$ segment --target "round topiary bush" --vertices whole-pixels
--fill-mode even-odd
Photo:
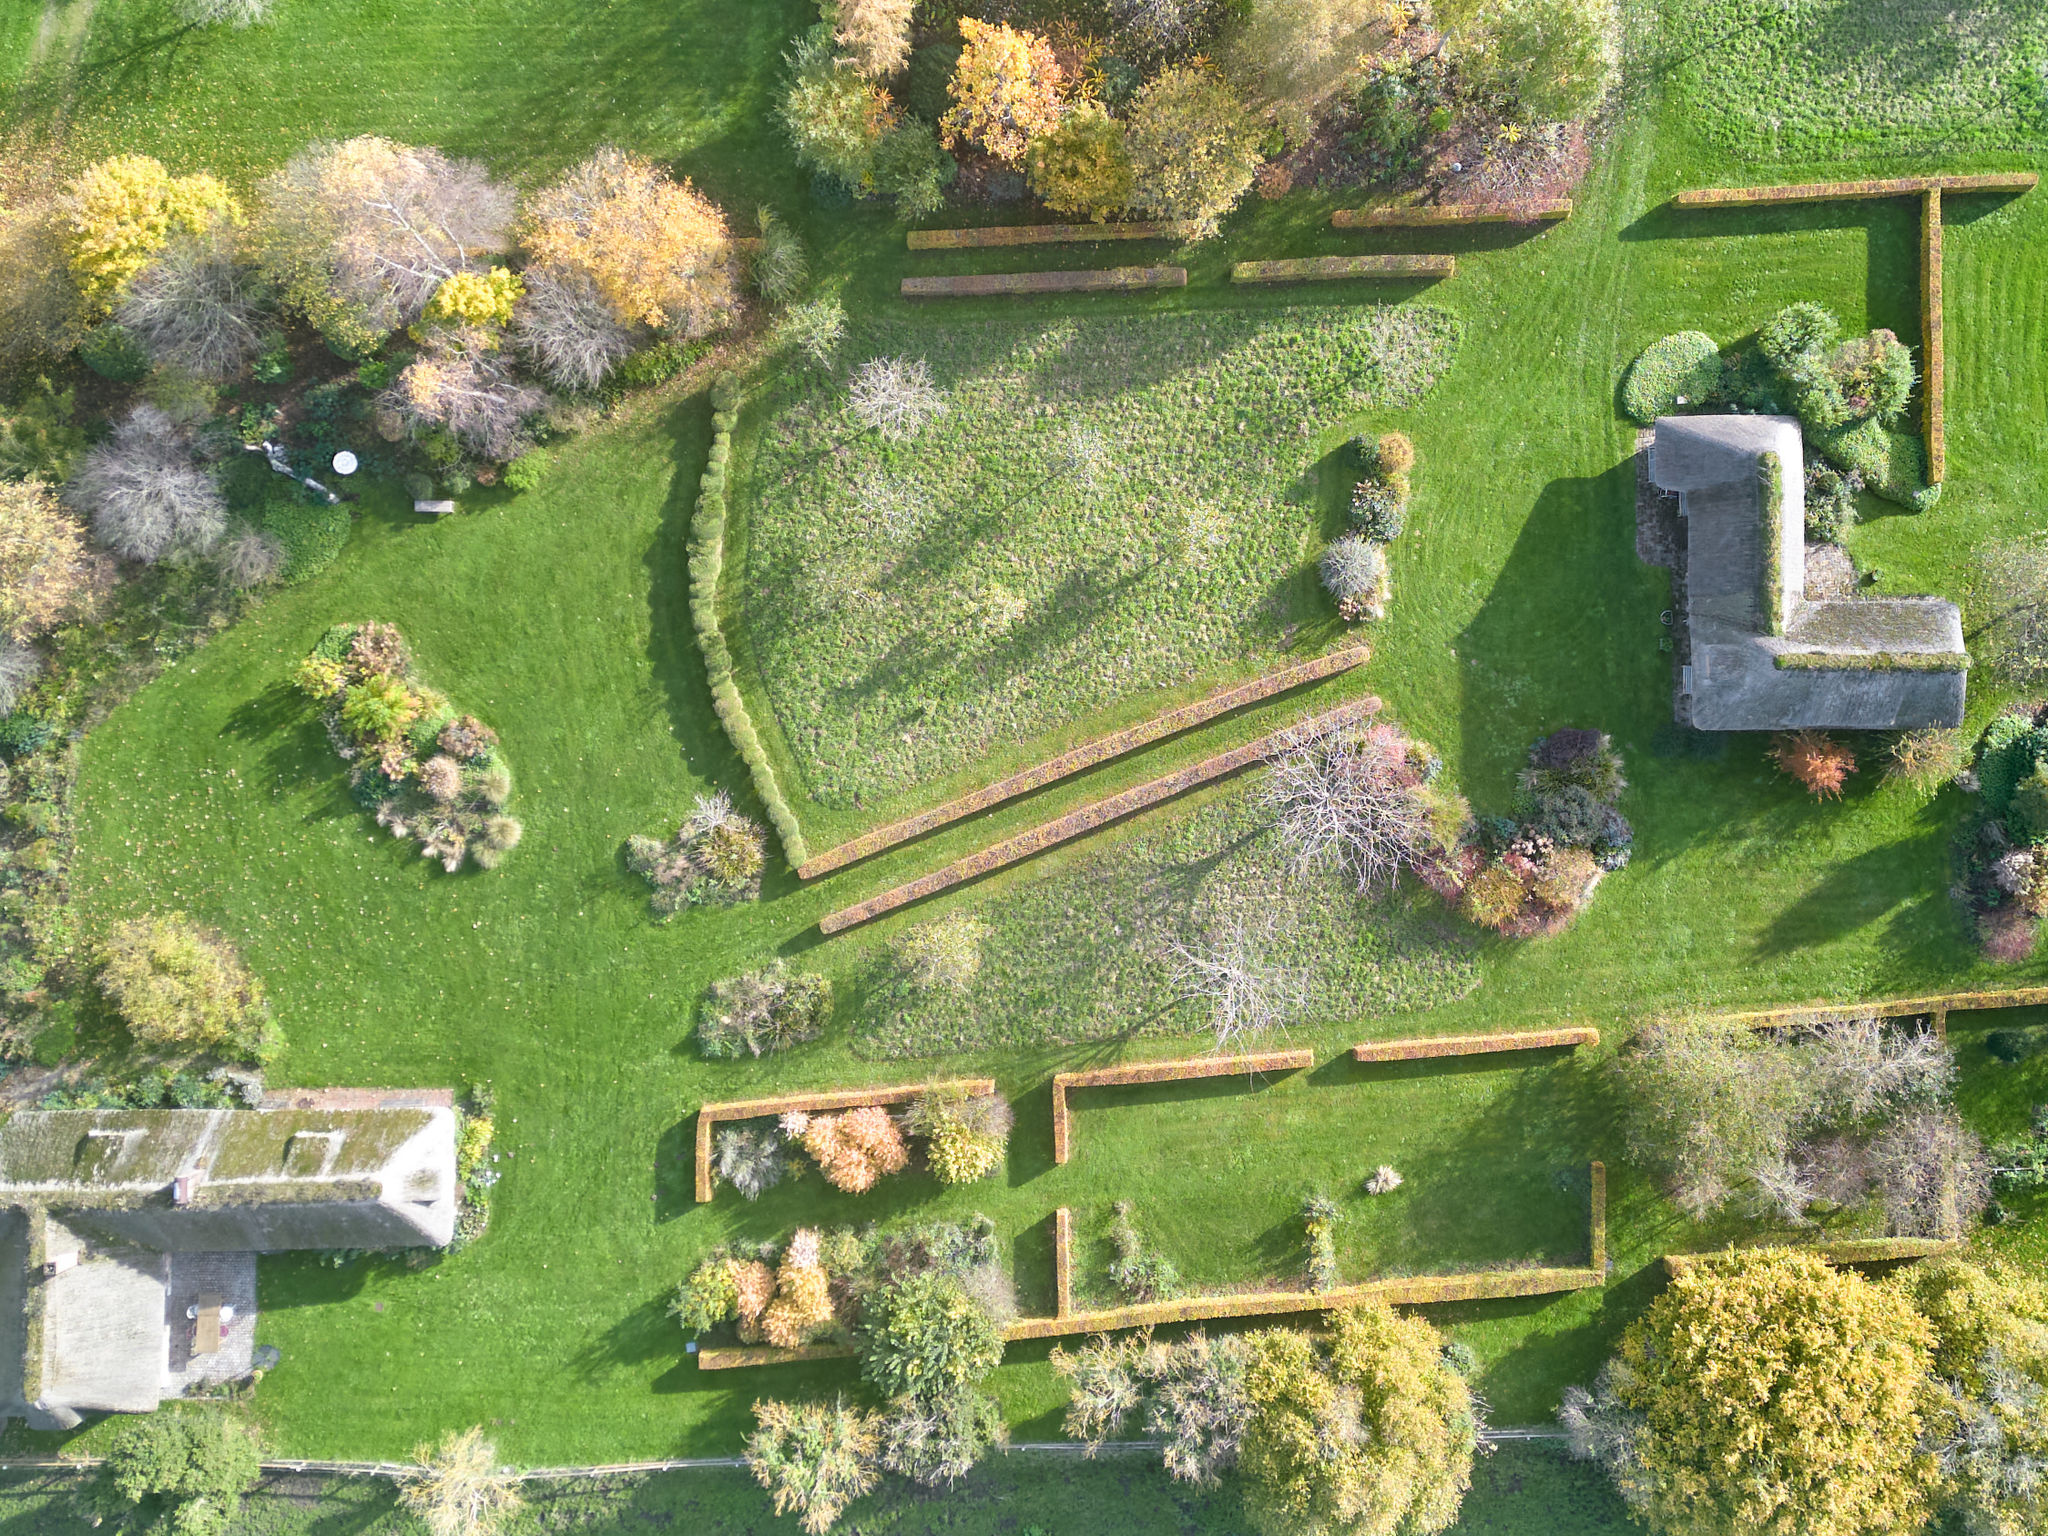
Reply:
[[[1631,418],[1646,425],[1684,405],[1699,406],[1720,382],[1721,365],[1718,347],[1711,337],[1693,330],[1666,336],[1648,346],[1631,365],[1622,385],[1622,407]]]

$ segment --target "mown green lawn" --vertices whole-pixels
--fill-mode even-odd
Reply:
[[[817,916],[1031,823],[1254,734],[1306,705],[1287,700],[799,890],[778,868],[761,905],[652,924],[619,852],[626,835],[671,829],[698,792],[747,785],[711,714],[684,607],[683,531],[708,439],[708,409],[698,399],[657,401],[568,448],[544,487],[429,526],[378,502],[333,570],[281,595],[121,709],[85,742],[78,894],[88,921],[177,906],[230,932],[269,984],[290,1043],[277,1082],[495,1083],[505,1171],[489,1236],[436,1266],[267,1259],[261,1336],[285,1352],[257,1404],[277,1451],[347,1457],[397,1456],[429,1433],[480,1422],[523,1464],[735,1451],[754,1395],[852,1387],[844,1365],[700,1376],[662,1310],[666,1293],[710,1243],[797,1224],[989,1211],[1013,1245],[1027,1298],[1046,1287],[1048,1213],[1136,1198],[1151,1233],[1194,1276],[1250,1281],[1281,1269],[1304,1180],[1356,1181],[1405,1155],[1401,1195],[1346,1227],[1356,1273],[1561,1253],[1566,1188],[1545,1181],[1598,1155],[1611,1166],[1613,1284],[1571,1297],[1435,1309],[1485,1360],[1482,1388],[1502,1423],[1540,1421],[1654,1291],[1656,1255],[1733,1233],[1690,1231],[1628,1165],[1595,1067],[1573,1062],[1383,1085],[1319,1080],[1084,1109],[1073,1163],[1049,1167],[1046,1074],[1115,1050],[1013,1042],[928,1066],[993,1072],[1019,1105],[1020,1131],[1004,1177],[943,1195],[912,1177],[856,1202],[807,1182],[756,1206],[688,1204],[690,1113],[697,1102],[926,1071],[855,1055],[865,1018],[842,1016],[824,1042],[760,1064],[703,1064],[687,1039],[704,984],[780,951],[851,983],[918,912],[821,944]],[[1676,217],[1657,210],[1681,186],[1839,174],[1840,161],[1749,167],[1690,137],[1701,107],[1645,86],[1596,160],[1572,221],[1537,238],[1340,234],[1317,193],[1248,208],[1170,299],[961,303],[949,315],[1118,315],[1283,303],[1227,286],[1230,259],[1371,249],[1456,249],[1458,277],[1419,291],[1340,285],[1316,300],[1412,299],[1455,311],[1464,335],[1448,376],[1414,409],[1353,424],[1409,430],[1422,456],[1409,528],[1395,550],[1396,603],[1360,685],[1435,746],[1480,811],[1502,810],[1529,741],[1562,725],[1602,726],[1627,755],[1637,857],[1567,935],[1535,944],[1475,943],[1476,991],[1442,1006],[1310,1019],[1292,1033],[1324,1062],[1361,1036],[1589,1020],[1612,1032],[1653,1009],[1957,988],[1987,979],[1945,894],[1957,791],[1927,802],[1864,771],[1840,804],[1817,807],[1769,768],[1755,740],[1694,756],[1668,732],[1667,583],[1633,556],[1632,433],[1612,403],[1621,366],[1655,335],[1692,326],[1732,339],[1797,297],[1916,336],[1915,211],[1910,202]],[[857,310],[890,311],[901,275],[993,265],[984,257],[910,255],[878,212],[816,213],[760,116],[776,53],[804,17],[801,5],[399,6],[281,0],[279,26],[138,53],[134,80],[81,95],[81,133],[243,173],[273,163],[309,134],[383,129],[536,173],[611,135],[673,158],[735,209],[776,199],[810,237],[821,280]],[[2048,199],[1954,204],[1949,241],[1951,485],[1930,515],[1876,515],[1851,541],[1883,591],[1966,594],[1974,546],[2031,525],[2048,492],[2039,436],[2048,411]],[[373,616],[402,625],[428,678],[504,734],[527,840],[498,874],[447,877],[374,828],[285,677],[326,624]],[[980,1529],[1011,1517],[1059,1536],[1146,1498],[1065,1491],[1029,1469],[989,1507],[907,1495],[872,1530]],[[1086,899],[1090,865],[1113,832],[947,898],[1000,924],[1006,906]],[[1020,1433],[1054,1434],[1061,1395],[1040,1348],[1017,1348],[996,1381]],[[1470,1529],[1592,1529],[1609,1512],[1558,1523],[1558,1498],[1471,1506]],[[87,57],[108,61],[149,23],[143,6],[103,0]],[[1232,1503],[1172,1492],[1181,1525],[1230,1529]],[[1985,1063],[1966,1049],[1966,1102],[2003,1132],[2011,1106],[1976,1091]],[[715,1528],[767,1527],[762,1507],[738,1482]],[[1961,169],[2033,161],[1986,153],[1944,161]],[[1035,251],[1014,266],[1074,264],[1074,253]],[[1972,719],[1998,702],[1980,672]],[[1488,1174],[1527,1208],[1501,1211]]]

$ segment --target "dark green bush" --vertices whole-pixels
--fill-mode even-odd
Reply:
[[[1758,346],[1764,357],[1781,372],[1789,369],[1801,359],[1833,345],[1840,333],[1840,321],[1825,307],[1813,302],[1799,302],[1780,310],[1758,333]]]
[[[252,364],[252,376],[259,383],[275,383],[284,381],[290,374],[289,342],[282,332],[274,331],[266,335]]]
[[[2048,1030],[2037,1027],[2003,1028],[1989,1032],[1986,1037],[1986,1049],[1995,1060],[2010,1064],[2015,1064],[2032,1058],[2048,1048]]]
[[[1941,486],[1927,483],[1925,446],[1919,435],[1887,429],[1873,417],[1836,429],[1810,433],[1808,440],[1841,470],[1859,475],[1865,487],[1878,496],[1919,513],[1931,509],[1940,498]]]
[[[0,719],[0,753],[11,759],[25,757],[49,744],[57,732],[57,723],[27,709],[19,709]]]
[[[917,49],[912,55],[897,98],[913,116],[934,124],[949,110],[951,103],[948,86],[963,50],[959,44],[939,43]]]
[[[332,564],[349,540],[353,524],[346,504],[330,505],[301,491],[282,491],[267,502],[260,516],[261,527],[279,542],[285,552],[285,564],[279,579],[283,585],[296,585],[318,575]]]
[[[130,1419],[114,1433],[98,1475],[82,1489],[81,1500],[96,1519],[111,1519],[137,1529],[161,1529],[182,1536],[221,1536],[235,1519],[242,1496],[260,1475],[260,1454],[253,1431],[218,1411],[191,1411],[168,1407]]]
[[[136,382],[147,376],[151,361],[139,342],[124,327],[114,322],[106,322],[94,328],[78,347],[79,358],[95,373],[113,382]]]
[[[1666,336],[1648,346],[1631,364],[1622,386],[1622,407],[1632,419],[1647,425],[1682,408],[1696,408],[1707,403],[1722,383],[1722,368],[1719,351],[1713,339],[1701,332],[1687,331]]]
[[[1811,542],[1840,544],[1857,522],[1856,494],[1864,487],[1861,476],[1852,471],[1843,473],[1816,456],[1806,464],[1805,515],[1806,538]]]
[[[1000,1364],[1003,1346],[1001,1330],[954,1276],[923,1272],[900,1277],[864,1299],[859,1335],[863,1375],[889,1397],[904,1393],[939,1394],[975,1386]]]

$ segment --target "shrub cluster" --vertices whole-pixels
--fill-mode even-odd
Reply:
[[[281,1045],[261,981],[251,974],[223,935],[195,924],[180,911],[127,920],[113,927],[102,945],[99,985],[137,1042],[144,1047],[177,1052],[200,1052],[256,1060],[269,1059]]]
[[[714,982],[708,989],[697,1028],[699,1049],[711,1059],[738,1058],[742,1053],[756,1057],[819,1038],[829,1018],[833,991],[828,978],[793,971],[779,958],[765,968]]]
[[[1133,1204],[1126,1200],[1114,1204],[1110,1236],[1114,1256],[1108,1276],[1126,1302],[1139,1303],[1173,1299],[1182,1294],[1183,1287],[1178,1268],[1161,1253],[1149,1247],[1135,1225]]]
[[[1389,432],[1372,441],[1360,437],[1351,441],[1350,452],[1359,473],[1351,496],[1350,518],[1354,531],[1331,543],[1320,562],[1320,574],[1342,617],[1350,621],[1383,618],[1391,595],[1386,546],[1403,531],[1411,488],[1410,474],[1416,461],[1412,444],[1404,433]]]
[[[751,1201],[779,1182],[788,1170],[787,1149],[801,1149],[834,1188],[846,1193],[865,1193],[881,1180],[910,1166],[909,1136],[922,1139],[928,1170],[943,1184],[971,1183],[991,1175],[1003,1162],[1014,1114],[999,1094],[973,1095],[955,1084],[935,1084],[912,1100],[898,1117],[879,1105],[861,1106],[836,1113],[795,1110],[782,1113],[774,1123],[720,1129],[714,1149],[717,1175]]]
[[[708,796],[698,795],[695,808],[671,841],[664,842],[638,835],[628,839],[627,864],[653,886],[652,908],[662,919],[697,904],[730,904],[759,897],[766,852],[765,834],[758,824],[734,809],[729,796],[722,790]]]
[[[1844,339],[1836,316],[1818,304],[1803,301],[1776,313],[1753,339],[1722,354],[1714,351],[1712,339],[1696,332],[1677,333],[1654,342],[1631,364],[1622,386],[1622,404],[1630,416],[1647,425],[1660,415],[1703,410],[1787,413],[1799,416],[1808,448],[1833,464],[1833,473],[1819,481],[1820,498],[1809,506],[1809,529],[1818,541],[1833,542],[1852,524],[1855,492],[1861,488],[1918,512],[1934,506],[1941,488],[1927,482],[1925,446],[1918,435],[1897,430],[1917,380],[1910,350],[1888,329]]]
[[[1989,1168],[1981,1143],[1963,1127],[1949,1103],[1956,1066],[1945,1042],[1930,1031],[1869,1019],[1846,1019],[1798,1029],[1758,1031],[1738,1021],[1675,1018],[1645,1027],[1616,1062],[1631,1148],[1647,1163],[1662,1170],[1674,1200],[1696,1219],[1734,1203],[1791,1224],[1809,1224],[1817,1216],[1874,1205],[1895,1236],[1962,1236],[1989,1198]]]
[[[2038,942],[2041,918],[2048,915],[2048,706],[2021,703],[2008,708],[1988,724],[1976,744],[1973,767],[1957,781],[1978,791],[1977,809],[1957,832],[1956,857],[1962,874],[1953,889],[1975,927],[1986,958],[2007,965],[2030,958]]]
[[[499,752],[496,733],[473,716],[458,714],[445,696],[427,686],[414,672],[409,648],[395,626],[375,621],[332,626],[297,669],[297,686],[322,707],[323,720],[338,754],[350,764],[354,795],[394,837],[415,839],[422,854],[453,874],[468,860],[485,870],[497,868],[521,839],[523,828],[506,810],[512,789],[510,769]]]
[[[498,1159],[492,1149],[495,1140],[494,1093],[488,1084],[473,1084],[458,1109],[457,1174],[459,1210],[451,1251],[458,1250],[482,1236],[488,1225],[492,1193],[501,1176],[496,1166]]]
[[[938,1181],[947,1184],[971,1183],[992,1175],[1003,1162],[1014,1117],[1008,1102],[999,1094],[973,1095],[958,1086],[934,1086],[910,1104],[904,1114],[904,1129],[925,1139],[927,1164]]]
[[[1536,741],[1518,781],[1513,818],[1485,818],[1449,870],[1460,907],[1469,920],[1513,938],[1560,932],[1586,906],[1603,875],[1627,867],[1632,849],[1632,827],[1615,805],[1626,786],[1620,755],[1603,732],[1572,727]]]

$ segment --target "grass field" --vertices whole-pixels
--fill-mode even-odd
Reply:
[[[1025,744],[1134,693],[1272,668],[1284,650],[1318,647],[1336,625],[1312,571],[1321,546],[1319,477],[1344,478],[1335,429],[1365,409],[1394,410],[1422,396],[1454,357],[1457,320],[1444,310],[1410,305],[1116,316],[957,321],[942,313],[880,317],[853,330],[841,351],[848,363],[896,356],[930,363],[945,412],[907,441],[893,443],[849,420],[841,376],[777,392],[732,499],[750,531],[738,616],[803,789],[825,808],[868,807],[981,762],[994,744]]]
[[[1306,704],[1269,705],[800,889],[776,868],[762,905],[653,922],[620,853],[627,834],[672,829],[696,793],[746,782],[711,713],[686,614],[682,538],[710,430],[700,399],[652,401],[572,446],[539,492],[477,498],[460,518],[422,524],[378,496],[334,568],[268,603],[121,709],[85,743],[78,898],[89,923],[176,905],[230,932],[271,987],[290,1046],[278,1082],[495,1083],[506,1168],[488,1237],[438,1266],[265,1260],[261,1336],[285,1352],[256,1407],[278,1452],[355,1457],[402,1454],[427,1433],[481,1422],[523,1464],[735,1451],[753,1396],[849,1386],[843,1365],[702,1377],[661,1307],[694,1256],[721,1238],[809,1221],[990,1211],[1011,1242],[1021,1280],[1045,1286],[1049,1211],[1136,1198],[1148,1231],[1193,1276],[1248,1281],[1285,1265],[1286,1215],[1310,1175],[1352,1188],[1378,1161],[1408,1159],[1409,1188],[1345,1227],[1356,1271],[1504,1260],[1571,1241],[1558,1173],[1599,1155],[1612,1169],[1612,1284],[1564,1298],[1432,1309],[1485,1362],[1480,1385],[1502,1423],[1542,1420],[1656,1289],[1655,1256],[1736,1233],[1691,1231],[1628,1165],[1597,1081],[1578,1063],[1333,1086],[1321,1079],[1083,1106],[1074,1163],[1050,1167],[1046,1074],[1162,1046],[1051,1047],[1018,1024],[1100,995],[1058,968],[1103,954],[1100,865],[1154,835],[1144,820],[935,902],[984,911],[1007,971],[1046,990],[977,1014],[974,1052],[910,1067],[854,1054],[878,1016],[849,1010],[824,1042],[760,1064],[704,1064],[687,1040],[703,985],[778,952],[856,985],[882,940],[930,910],[819,944],[817,916],[1042,819],[1250,736]],[[1764,170],[1730,155],[1681,74],[1669,95],[1648,84],[1600,154],[1571,221],[1547,234],[1349,234],[1326,227],[1334,197],[1309,192],[1243,211],[1170,299],[957,305],[961,325],[1208,312],[1237,327],[1291,303],[1230,288],[1230,260],[1407,248],[1456,250],[1460,273],[1423,297],[1360,283],[1318,299],[1426,303],[1458,317],[1459,353],[1433,392],[1396,418],[1368,413],[1330,432],[1403,425],[1423,460],[1373,664],[1324,699],[1369,689],[1437,750],[1480,811],[1502,810],[1530,740],[1566,724],[1608,729],[1627,758],[1637,855],[1568,934],[1538,944],[1472,943],[1470,992],[1335,1000],[1292,1033],[1323,1060],[1361,1036],[1591,1020],[1611,1032],[1655,1009],[1925,991],[1988,980],[1945,894],[1957,791],[1927,801],[1865,770],[1839,805],[1815,806],[1742,738],[1702,755],[1668,730],[1667,580],[1633,557],[1632,432],[1614,412],[1616,378],[1642,344],[1678,328],[1737,336],[1796,298],[1914,337],[1916,210],[1906,203],[1674,215],[1660,207],[1680,187],[1843,172],[1828,150]],[[671,158],[736,209],[778,201],[856,317],[894,318],[901,275],[977,268],[973,253],[911,256],[881,213],[811,211],[760,107],[803,6],[509,4],[407,10],[358,0],[281,0],[278,27],[196,37],[110,63],[151,25],[145,6],[101,0],[77,107],[80,143],[141,148],[246,174],[315,133],[383,130],[482,155],[507,174],[534,175],[608,136]],[[2038,426],[2048,413],[2048,197],[1955,201],[1949,235],[1950,485],[1933,513],[1872,517],[1850,540],[1880,591],[1964,594],[1976,544],[2031,527],[2048,492]],[[497,875],[448,878],[366,824],[317,725],[284,686],[290,667],[329,622],[375,616],[401,624],[435,683],[495,724],[519,770],[526,845]],[[971,1067],[995,1075],[1020,1106],[1020,1131],[1004,1178],[942,1195],[911,1180],[856,1205],[803,1184],[758,1207],[688,1204],[690,1112],[698,1101]],[[1043,1472],[1009,1461],[955,1502],[895,1492],[858,1529],[1083,1532],[1157,1517],[1162,1529],[1236,1530],[1233,1494],[1200,1500],[1132,1464]],[[1529,1533],[1613,1526],[1612,1502],[1535,1450],[1485,1462],[1465,1528]],[[735,1478],[627,1508],[622,1523],[768,1529],[759,1497]],[[2048,1095],[2039,1064],[1995,1071],[1966,1039],[1965,1105],[1991,1131]],[[1020,1436],[1054,1435],[1062,1396],[1039,1348],[1017,1347],[995,1381]],[[1385,1088],[1389,1102],[1334,1131],[1321,1105]],[[2041,1258],[2041,1221],[1994,1234],[2011,1252]],[[1074,251],[1033,251],[1004,266],[1076,265]],[[1978,724],[1999,700],[1980,670],[1970,706]],[[1007,741],[972,778],[1027,757]],[[1953,168],[2043,160],[1970,155]]]

